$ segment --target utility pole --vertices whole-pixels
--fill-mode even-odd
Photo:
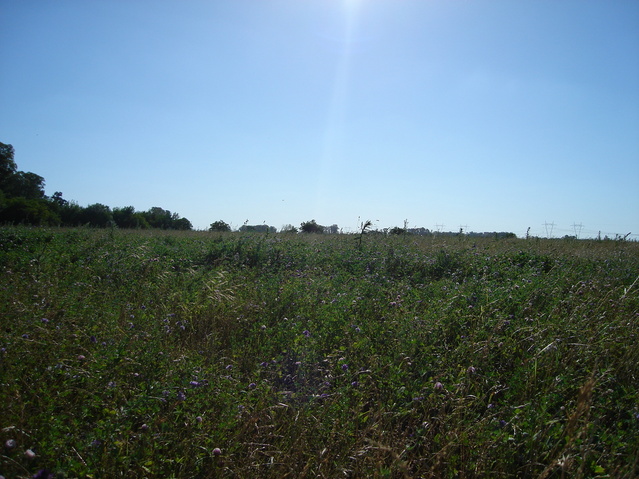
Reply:
[[[545,222],[544,225],[546,230],[546,234],[547,238],[552,238],[552,236],[553,230],[555,225],[553,221],[552,223]],[[549,232],[549,228],[550,226],[550,230]]]

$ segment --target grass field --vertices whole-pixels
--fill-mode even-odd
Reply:
[[[2,228],[0,234],[0,471],[5,478],[29,478],[44,468],[56,477],[243,478],[421,477],[425,478],[520,477],[638,477],[639,465],[639,242],[454,238],[366,235],[360,244],[353,236],[97,230]]]

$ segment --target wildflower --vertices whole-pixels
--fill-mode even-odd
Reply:
[[[42,318],[41,321],[42,323],[46,323],[45,324],[49,322],[49,319],[45,318]]]
[[[110,381],[108,384],[109,389],[110,388],[114,388],[116,387],[116,383],[114,381]]]
[[[474,374],[476,372],[476,368],[472,366],[469,366],[467,370],[467,373],[470,374]]]
[[[310,333],[311,335],[310,331],[306,330],[305,329],[302,333],[304,336],[309,337],[310,337]]]
[[[26,458],[30,459],[34,459],[36,456],[35,452],[30,449],[27,449],[24,454]]]
[[[254,389],[256,387],[256,383],[252,382],[253,383],[250,383],[248,387],[250,388],[248,389]]]
[[[145,431],[146,431],[150,428],[149,427],[146,423],[140,426],[140,430]]]
[[[197,416],[195,419],[198,424],[200,424],[204,421],[203,420],[202,416]]]
[[[263,330],[263,331],[267,329],[266,325],[261,325],[261,330]]]
[[[77,359],[81,361],[86,359],[87,358],[83,355],[81,354],[77,356]]]
[[[177,398],[179,401],[183,401],[186,400],[186,396],[184,392],[185,391],[180,390],[177,394]]]
[[[39,471],[33,476],[33,479],[54,479],[54,477],[55,477],[53,473],[45,469],[43,469]]]
[[[348,370],[349,367],[348,364],[344,363],[343,365],[342,363],[341,369],[345,371]]]
[[[359,385],[358,381],[353,381],[352,383],[351,381],[351,386],[354,387],[358,387]]]
[[[11,439],[8,439],[5,443],[5,448],[10,450],[16,447],[17,444],[15,440]]]
[[[196,387],[200,386],[200,383],[197,381],[191,381],[190,384],[191,386]]]
[[[443,390],[444,388],[443,384],[441,382],[437,381],[434,385],[434,389],[437,390]]]
[[[214,448],[212,452],[213,452],[213,455],[218,456],[222,454],[222,452],[220,448],[216,447],[217,448]]]

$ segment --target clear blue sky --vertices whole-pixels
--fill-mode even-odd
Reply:
[[[485,0],[463,1],[419,0],[0,0],[0,141],[15,146],[17,168],[44,176],[48,196],[56,191],[84,206],[95,203],[146,210],[156,205],[186,217],[200,230],[221,219],[238,228],[242,224],[296,225],[307,220],[354,230],[360,220],[371,219],[378,228],[407,225],[442,230],[507,231],[545,235],[551,227],[554,237],[573,234],[580,223],[582,235],[639,233],[639,2],[619,0]]]

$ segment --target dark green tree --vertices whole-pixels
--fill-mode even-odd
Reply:
[[[306,222],[302,222],[300,226],[300,228],[301,232],[306,233],[313,233],[320,234],[324,232],[324,227],[316,223],[316,222],[313,218],[313,220]]]
[[[172,213],[168,210],[158,207],[154,207],[143,213],[144,216],[149,225],[153,228],[162,229],[170,229],[173,221]]]
[[[225,232],[229,232],[232,230],[231,229],[230,225],[225,222],[221,220],[217,220],[219,221],[216,221],[210,225],[209,231]]]
[[[14,156],[15,152],[13,146],[9,144],[0,143],[0,190],[5,191],[5,190],[12,178],[17,172],[17,166],[14,160]]]
[[[44,178],[34,173],[18,171],[17,166],[14,160],[15,151],[12,145],[8,144],[0,143],[0,187],[6,198],[11,198],[22,197],[28,199],[40,199],[44,198]]]
[[[142,222],[143,218],[141,216],[137,215],[133,206],[128,206],[126,207],[119,207],[113,208],[112,213],[113,220],[119,228],[139,228],[143,227]]]
[[[171,227],[174,229],[184,231],[189,231],[193,229],[192,223],[186,218],[184,218],[178,217],[178,218],[174,220]]]
[[[82,223],[85,224],[96,227],[107,227],[113,220],[112,213],[109,207],[99,203],[95,203],[84,208],[81,213]]]
[[[397,235],[407,234],[407,229],[396,226],[392,228],[391,228],[389,232],[390,234]]]
[[[79,226],[83,224],[83,213],[84,209],[74,201],[69,201],[64,204],[58,207],[57,213],[61,220],[61,225],[66,226]]]
[[[56,225],[60,223],[60,217],[51,209],[46,201],[41,199],[30,199],[23,197],[16,197],[6,200],[0,212],[0,223],[20,224],[41,225]]]
[[[63,194],[60,192],[55,192],[50,199],[50,202],[60,207],[64,207],[64,206],[68,205],[69,202],[65,199],[63,198]]]
[[[34,173],[18,171],[12,177],[9,182],[5,191],[7,193],[12,197],[23,197],[27,199],[43,199],[45,195],[44,188],[44,178]]]

